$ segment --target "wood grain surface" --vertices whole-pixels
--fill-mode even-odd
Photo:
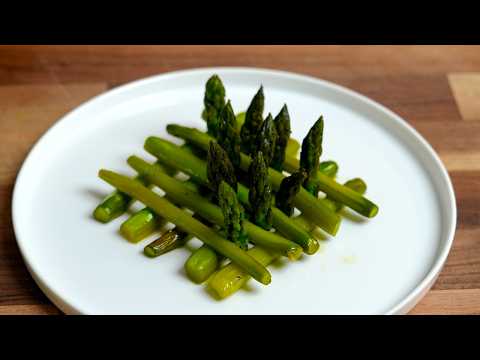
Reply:
[[[480,314],[480,47],[470,46],[0,46],[0,173],[0,314],[56,314],[60,313],[39,290],[25,268],[14,238],[10,214],[12,190],[16,175],[26,155],[35,142],[59,117],[86,100],[108,89],[139,78],[175,70],[209,66],[251,66],[286,70],[314,76],[335,82],[367,95],[402,116],[426,138],[440,155],[450,173],[456,193],[458,210],[458,224],[454,245],[446,264],[436,283],[424,299],[412,310],[411,314]]]

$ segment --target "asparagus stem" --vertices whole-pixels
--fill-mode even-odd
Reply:
[[[251,277],[235,264],[228,264],[213,275],[208,285],[218,297],[223,298],[231,295],[243,287],[250,278]],[[248,251],[249,255],[253,257],[263,265],[267,266],[277,259],[279,257],[274,253],[259,247],[255,247]],[[366,192],[366,184],[362,179],[356,178],[346,182],[344,185],[362,194]],[[293,219],[307,231],[313,231],[315,226],[303,216],[299,216]],[[339,205],[336,211],[340,211],[342,206],[341,204],[335,203]]]
[[[354,210],[362,215],[370,218],[375,216],[378,212],[378,206],[358,193],[336,182],[328,176],[319,171],[313,181],[318,183],[319,189],[336,201],[340,202]],[[198,146],[203,149],[207,148],[209,142],[213,140],[210,136],[196,129],[175,125],[168,125],[167,130],[171,135],[179,137]],[[287,172],[294,173],[299,167],[299,160],[294,157],[286,155],[284,167]],[[241,155],[241,168],[247,168],[251,160],[244,154]],[[320,218],[320,214],[310,214],[313,220]],[[278,186],[279,186],[282,178],[277,176]],[[332,221],[327,214],[328,220],[323,221]],[[303,211],[300,207],[295,204],[299,209]],[[328,208],[328,213],[331,213]],[[323,225],[317,224],[321,227]],[[303,191],[298,195],[300,196]]]
[[[250,276],[238,266],[236,264],[230,263],[215,273],[211,278],[208,285],[218,297],[223,299],[231,295],[243,287],[246,282],[250,279]],[[268,265],[278,258],[278,255],[268,250],[257,247],[253,247],[246,252],[264,266]]]
[[[286,152],[286,156],[289,156],[296,157],[299,151],[300,147],[300,143],[296,140],[292,138],[289,138],[287,143]]]
[[[232,243],[219,236],[215,231],[196,220],[187,212],[180,209],[167,200],[131,178],[106,170],[99,170],[99,177],[113,186],[126,193],[130,196],[142,202],[168,221],[178,226],[182,229],[188,232],[216,250],[223,255],[229,258],[250,274],[255,279],[263,284],[268,285],[271,281],[271,275],[265,267],[251,257],[245,252]]]
[[[161,188],[173,202],[189,208],[204,219],[221,226],[224,224],[224,217],[220,208],[197,193],[185,187],[182,182],[169,176],[145,161],[135,156],[131,156],[128,160],[129,165],[141,174],[151,182]],[[277,251],[292,260],[298,259],[302,252],[302,248],[295,243],[276,234],[265,230],[246,220],[243,222],[244,228],[250,239],[254,243]]]
[[[308,217],[329,234],[334,235],[337,233],[341,220],[341,218],[319,199],[315,198],[312,194],[308,193],[305,189],[301,188],[299,192],[296,196],[293,201],[294,206],[301,210]],[[210,136],[195,129],[176,125],[168,125],[167,130],[170,134],[184,139],[203,149],[208,149],[210,141],[215,141]],[[277,190],[280,186],[281,182],[285,176],[271,168],[269,170],[269,178],[274,189]],[[145,149],[152,153],[149,149],[153,150],[156,144],[164,140],[155,137],[151,137],[146,140]],[[251,162],[251,158],[241,152],[241,161],[240,166],[243,171],[248,171]],[[324,175],[325,178],[331,179]]]
[[[144,248],[144,254],[149,257],[157,257],[181,246],[187,241],[191,238],[191,235],[183,231],[177,226],[165,232],[160,237],[149,244]]]
[[[145,143],[145,149],[153,155],[172,166],[175,166],[188,175],[195,181],[205,184],[208,183],[207,177],[206,162],[191,154],[183,151],[176,145],[162,139],[156,138],[149,138]],[[280,232],[296,243],[302,246],[305,251],[309,254],[316,251],[317,247],[311,238],[309,234],[304,231],[280,211],[272,206],[272,221],[275,228]],[[249,201],[249,192],[247,188],[241,184],[238,184],[237,193],[240,201],[247,206],[250,206]]]
[[[215,251],[207,245],[203,244],[200,248],[196,249],[187,260],[184,266],[187,276],[194,282],[198,284],[202,283],[208,279],[215,271],[219,264],[219,260],[217,255]]]
[[[154,232],[162,223],[162,219],[152,211],[147,206],[139,211],[134,214],[124,222],[122,224],[120,228],[121,234],[129,241],[133,243],[137,243]]]

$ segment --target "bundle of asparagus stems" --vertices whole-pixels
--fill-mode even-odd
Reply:
[[[144,149],[158,159],[155,163],[149,163],[136,156],[129,157],[127,162],[139,175],[134,179],[106,170],[100,170],[99,177],[117,189],[100,203],[92,214],[96,220],[106,223],[122,215],[135,200],[142,202],[146,207],[130,216],[120,227],[121,234],[131,242],[139,242],[167,223],[176,225],[144,248],[144,255],[154,258],[182,246],[194,236],[202,241],[204,245],[195,250],[184,265],[188,277],[196,283],[208,281],[208,285],[218,297],[225,298],[241,288],[251,277],[265,285],[271,283],[271,275],[266,267],[282,255],[294,261],[304,253],[312,256],[319,248],[318,228],[333,236],[337,233],[341,220],[339,212],[345,206],[368,218],[374,217],[378,211],[377,205],[365,198],[366,183],[358,177],[343,184],[334,181],[339,167],[335,161],[320,162],[324,123],[323,116],[318,119],[300,144],[291,138],[290,119],[287,106],[283,107],[274,119],[270,113],[264,120],[264,99],[263,86],[258,90],[245,113],[235,114],[220,78],[214,74],[206,83],[202,116],[207,126],[208,132],[173,124],[167,126],[168,133],[186,141],[182,147],[161,138],[152,136],[145,140]],[[165,196],[160,196],[151,189],[155,185],[164,191]],[[188,180],[177,180],[176,173],[188,174]],[[294,208],[300,210],[300,215],[294,215]]]

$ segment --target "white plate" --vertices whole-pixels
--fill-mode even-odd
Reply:
[[[92,99],[62,118],[38,142],[28,156],[18,176],[13,196],[13,222],[18,244],[30,273],[47,296],[64,312],[87,314],[404,314],[423,296],[433,283],[442,267],[452,244],[456,222],[455,198],[449,177],[439,158],[425,140],[401,118],[372,100],[335,84],[305,76],[270,70],[242,68],[206,68],[176,72],[152,77],[122,86]],[[200,116],[205,80],[214,73],[221,75],[235,111],[245,110],[260,84],[264,85],[267,111],[275,115],[286,101],[290,112],[294,137],[301,140],[315,120],[323,113],[325,120],[323,159],[335,159],[340,165],[338,180],[342,182],[354,177],[362,177],[368,184],[367,197],[379,204],[380,212],[374,219],[357,222],[344,218],[337,236],[325,243],[315,256],[305,256],[298,262],[281,261],[278,266],[271,266],[272,282],[267,288],[251,280],[247,288],[222,301],[213,300],[202,286],[194,285],[184,276],[183,265],[190,253],[190,249],[181,249],[153,260],[142,255],[143,247],[152,237],[134,246],[119,235],[118,229],[127,214],[105,226],[93,220],[90,214],[101,198],[113,189],[97,177],[98,169],[105,168],[133,175],[125,160],[132,153],[154,160],[143,149],[143,140],[150,135],[166,136],[165,125],[172,122],[205,128]],[[201,243],[196,239],[190,242],[190,247],[197,247]]]

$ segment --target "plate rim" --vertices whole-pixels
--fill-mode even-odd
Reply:
[[[453,244],[457,223],[457,212],[456,199],[453,186],[447,170],[437,153],[430,144],[416,129],[400,116],[380,103],[356,91],[330,81],[304,74],[276,69],[236,66],[216,66],[214,67],[200,67],[183,69],[152,75],[128,82],[99,94],[85,101],[56,120],[35,142],[24,159],[16,176],[12,193],[12,202],[11,207],[12,223],[16,242],[28,271],[34,280],[47,297],[61,310],[66,313],[84,313],[69,303],[48,285],[48,280],[42,278],[28,259],[28,250],[20,235],[18,224],[18,206],[19,190],[24,182],[23,174],[31,161],[32,156],[42,145],[56,128],[75,114],[81,111],[92,103],[149,83],[172,77],[203,73],[209,74],[217,72],[245,72],[309,82],[329,88],[354,98],[358,99],[384,113],[390,120],[396,122],[421,145],[431,158],[441,174],[448,193],[441,195],[447,198],[450,215],[448,232],[446,236],[446,241],[437,255],[433,264],[421,281],[417,283],[413,289],[397,303],[384,313],[385,315],[400,314],[405,313],[415,306],[429,290],[442,270]]]

